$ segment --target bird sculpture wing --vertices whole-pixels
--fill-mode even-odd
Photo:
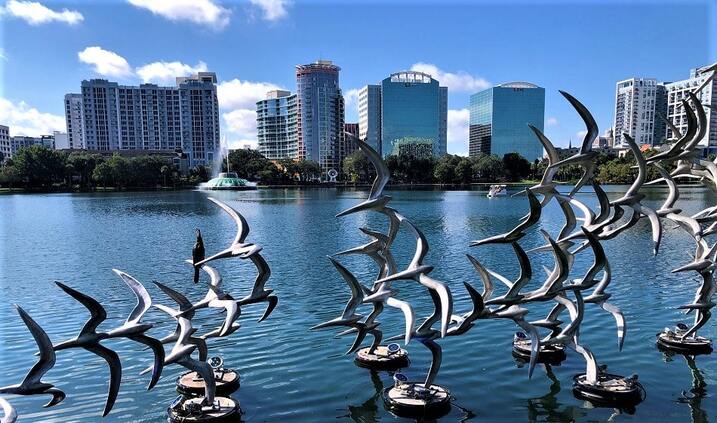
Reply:
[[[413,333],[415,321],[415,315],[412,306],[408,302],[402,301],[392,297],[388,297],[386,300],[386,305],[391,307],[400,309],[404,313],[405,326],[404,343],[407,344],[410,342]]]
[[[450,319],[453,312],[453,304],[451,292],[445,284],[429,277],[424,274],[420,274],[418,280],[420,284],[428,288],[431,294],[434,299],[434,303],[437,298],[439,301],[438,306],[440,310],[441,326],[441,337],[445,337]],[[433,297],[433,292],[437,295],[437,297]]]
[[[574,107],[585,124],[587,131],[583,139],[580,149],[580,153],[584,154],[592,150],[592,146],[593,142],[598,135],[598,127],[596,122],[589,110],[579,101],[571,95],[564,91],[559,91],[570,103]]]
[[[130,275],[117,269],[113,269],[113,272],[119,276],[135,294],[137,300],[137,304],[130,314],[125,323],[139,323],[142,317],[151,306],[152,302],[150,295],[142,284],[136,279]]]
[[[390,173],[380,154],[365,142],[357,138],[355,139],[361,150],[367,157],[377,171],[377,175],[372,185],[369,196],[369,199],[375,199],[382,195],[385,187],[389,180]]]
[[[354,275],[338,261],[331,257],[328,257],[334,266],[346,282],[350,289],[351,293],[351,297],[342,314],[344,318],[354,315],[356,310],[363,302],[363,291],[360,284]]]
[[[483,291],[481,295],[483,301],[487,301],[491,298],[494,291],[494,286],[490,276],[492,273],[488,270],[476,259],[472,256],[468,254],[465,254],[471,263],[478,274],[480,278],[483,285]],[[508,282],[507,283],[509,289],[513,284],[502,276],[495,276],[504,283]]]
[[[7,401],[4,398],[0,397],[0,409],[1,407],[5,415],[0,419],[0,423],[15,423],[17,419],[18,415],[14,407]]]
[[[248,223],[242,215],[226,204],[212,197],[208,197],[208,199],[216,204],[224,210],[233,219],[237,226],[237,233],[235,238],[233,242],[235,244],[241,244],[245,242],[245,240],[249,233],[250,229]]]
[[[79,334],[87,334],[95,332],[97,327],[106,319],[106,312],[103,306],[93,298],[73,289],[66,285],[58,281],[54,282],[65,292],[79,302],[89,310],[91,315],[90,319],[85,324]]]
[[[103,412],[103,417],[109,414],[113,407],[119,392],[120,384],[121,382],[122,370],[121,362],[118,355],[113,351],[97,343],[96,344],[83,346],[83,348],[103,358],[107,363],[110,371],[109,388],[105,405]]]

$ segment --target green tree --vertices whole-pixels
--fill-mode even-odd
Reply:
[[[503,177],[503,162],[495,155],[480,155],[473,165],[473,172],[479,182],[495,182],[501,180]]]
[[[307,182],[320,177],[322,172],[320,165],[316,162],[309,160],[299,160],[296,164],[301,181]]]
[[[508,180],[513,182],[518,181],[526,177],[530,174],[531,165],[527,160],[518,153],[512,152],[513,153],[508,153],[503,156],[503,164],[505,175]]]
[[[343,162],[343,172],[351,182],[366,182],[370,180],[372,171],[372,166],[364,153],[359,150],[356,150],[346,157]]]
[[[28,186],[33,188],[46,187],[50,187],[54,182],[62,183],[65,175],[65,157],[63,154],[39,145],[34,145],[29,147],[20,149],[13,157],[13,164],[21,179],[27,182]]]

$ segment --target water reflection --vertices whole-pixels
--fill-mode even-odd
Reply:
[[[706,423],[709,421],[707,412],[702,407],[702,400],[707,397],[707,384],[703,374],[696,364],[695,356],[678,354],[671,352],[663,352],[663,357],[666,362],[673,361],[676,356],[682,356],[685,360],[692,376],[692,386],[688,392],[683,390],[677,400],[678,403],[687,404],[690,409],[691,419],[692,423]]]
[[[382,402],[381,396],[384,386],[379,373],[379,372],[370,369],[369,374],[374,390],[373,395],[361,404],[359,405],[348,405],[348,414],[340,417],[348,417],[353,421],[359,423],[374,423],[380,420],[378,416],[380,403]]]
[[[551,382],[548,393],[538,398],[529,399],[527,403],[528,415],[528,421],[533,422],[543,421],[558,422],[574,422],[578,416],[584,415],[579,408],[571,406],[567,406],[561,409],[561,404],[557,397],[561,390],[561,385],[559,380],[552,371],[552,365],[545,364],[546,375]]]

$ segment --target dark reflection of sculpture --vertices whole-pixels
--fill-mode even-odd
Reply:
[[[702,400],[708,396],[707,386],[703,373],[696,365],[695,356],[691,355],[679,354],[669,351],[662,350],[665,361],[673,361],[675,357],[682,356],[685,360],[692,376],[692,386],[688,392],[683,390],[677,400],[680,403],[687,404],[691,412],[691,421],[694,423],[705,423],[709,422],[709,417],[706,411],[702,409]]]
[[[349,413],[346,415],[338,417],[348,417],[353,421],[359,423],[373,423],[381,421],[378,415],[381,395],[384,389],[384,385],[381,379],[379,371],[374,370],[370,370],[369,374],[374,391],[370,398],[369,398],[360,405],[349,405],[348,408]]]

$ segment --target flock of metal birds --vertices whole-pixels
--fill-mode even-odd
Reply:
[[[625,194],[611,201],[595,179],[597,152],[591,149],[599,130],[595,121],[585,106],[568,93],[560,91],[585,122],[587,132],[577,154],[562,160],[550,140],[537,128],[529,126],[546,151],[548,166],[540,182],[522,192],[528,199],[530,211],[512,231],[470,243],[475,247],[490,244],[511,244],[521,269],[518,278],[513,281],[484,267],[476,257],[466,255],[484,285],[480,294],[470,283],[464,283],[472,304],[471,310],[461,314],[454,314],[452,293],[447,285],[428,276],[434,267],[423,263],[429,246],[422,232],[405,217],[388,205],[391,198],[382,193],[389,179],[389,171],[379,154],[363,141],[355,140],[377,171],[367,200],[336,215],[340,217],[362,211],[374,211],[389,217],[387,235],[368,228],[359,229],[372,239],[367,244],[341,252],[335,255],[365,254],[378,265],[378,275],[370,288],[364,285],[334,257],[329,258],[350,288],[351,298],[340,316],[312,328],[346,327],[340,335],[355,333],[356,337],[347,354],[359,349],[367,334],[374,336],[369,351],[375,351],[383,337],[377,318],[386,306],[400,308],[405,315],[405,333],[388,339],[418,340],[432,352],[432,360],[423,388],[430,390],[440,367],[442,356],[441,347],[435,342],[440,337],[464,335],[481,319],[507,318],[512,320],[525,331],[530,341],[529,377],[533,372],[540,352],[544,347],[572,348],[584,357],[587,363],[584,383],[596,385],[604,371],[588,347],[580,342],[580,329],[585,317],[585,304],[595,304],[613,316],[617,327],[618,349],[622,349],[626,333],[625,317],[618,307],[608,302],[612,295],[607,292],[612,277],[610,265],[601,242],[614,238],[637,224],[645,216],[651,225],[654,254],[658,254],[665,219],[688,232],[696,242],[695,260],[673,271],[697,271],[703,281],[692,303],[680,307],[695,313],[695,324],[678,334],[683,338],[695,337],[698,329],[704,326],[710,317],[716,285],[712,277],[717,261],[717,243],[710,246],[705,237],[717,232],[717,205],[689,217],[674,207],[680,196],[675,179],[686,178],[697,179],[709,187],[717,188],[717,163],[702,159],[697,147],[708,127],[704,109],[696,94],[715,76],[716,64],[710,78],[681,101],[687,116],[687,128],[684,134],[672,125],[672,132],[678,136],[667,151],[645,158],[636,143],[628,134],[623,134],[636,161],[637,175]],[[535,278],[528,255],[518,242],[540,221],[542,209],[555,198],[565,217],[565,222],[556,238],[541,230],[547,244],[527,252],[551,251],[555,264],[552,270],[545,268],[546,277],[538,287],[532,290],[525,288]],[[414,330],[416,319],[411,304],[397,298],[391,283],[411,279],[428,289],[435,310]],[[404,270],[398,270],[390,249],[402,223],[416,239],[415,256]],[[577,164],[584,172],[569,194],[560,193],[553,179],[560,168]],[[642,186],[667,183],[669,194],[659,209],[653,210],[642,203]],[[575,255],[583,251],[592,251],[593,263],[584,274],[570,280]],[[536,302],[551,302],[555,305],[544,319],[527,321],[528,305]],[[576,197],[581,187],[592,185],[600,209],[596,212]],[[661,176],[658,180],[647,182],[648,166],[653,166]],[[508,289],[501,295],[496,295],[495,279]],[[357,313],[364,303],[373,307],[367,316]],[[567,324],[559,319],[566,309],[570,318]],[[541,338],[539,328],[549,329],[549,334]]]
[[[422,387],[431,390],[443,357],[437,338],[467,334],[481,319],[511,319],[524,330],[530,341],[529,377],[533,372],[542,347],[574,348],[587,362],[585,381],[596,384],[602,371],[590,349],[579,341],[580,329],[584,321],[586,304],[595,304],[615,317],[619,350],[623,347],[627,322],[619,308],[607,302],[612,270],[600,241],[612,239],[635,225],[644,216],[650,221],[654,253],[658,253],[663,231],[662,220],[670,221],[693,237],[697,247],[692,261],[672,272],[696,271],[703,280],[692,302],[680,307],[695,314],[694,324],[678,333],[681,339],[697,336],[697,331],[708,322],[717,285],[712,277],[717,266],[717,243],[710,245],[705,237],[717,233],[717,205],[690,216],[675,207],[680,195],[676,181],[687,177],[717,189],[717,162],[702,159],[697,148],[707,129],[706,113],[696,94],[715,76],[716,64],[709,79],[680,102],[686,113],[687,128],[683,134],[666,120],[676,138],[669,149],[646,159],[631,136],[623,134],[636,161],[637,177],[624,195],[611,201],[594,178],[597,152],[591,149],[599,129],[587,108],[571,95],[561,91],[586,124],[587,132],[578,153],[561,161],[551,141],[538,128],[530,127],[547,153],[548,166],[539,183],[524,190],[531,210],[516,227],[506,233],[473,242],[471,246],[510,244],[521,268],[518,278],[513,281],[483,266],[477,258],[466,255],[484,285],[480,294],[470,283],[464,283],[473,307],[467,312],[455,315],[450,287],[429,276],[435,267],[424,263],[429,247],[425,236],[410,220],[388,205],[392,197],[382,194],[389,180],[389,170],[379,154],[365,142],[355,139],[378,173],[366,200],[338,214],[337,218],[362,211],[378,212],[389,219],[387,234],[368,228],[359,228],[371,241],[335,255],[365,254],[375,262],[379,271],[371,287],[364,286],[336,257],[328,257],[351,289],[351,297],[340,316],[311,328],[345,327],[341,335],[356,334],[348,353],[358,351],[369,333],[373,338],[368,351],[374,353],[384,338],[377,319],[386,306],[401,310],[405,320],[405,333],[386,340],[417,340],[432,352],[432,362]],[[158,383],[165,365],[177,364],[197,373],[205,380],[205,404],[212,405],[215,397],[214,372],[207,360],[207,339],[228,336],[239,329],[240,307],[265,301],[268,305],[259,322],[269,317],[279,301],[265,285],[271,273],[258,245],[246,241],[250,229],[243,216],[219,200],[208,198],[229,214],[237,226],[237,235],[227,249],[206,258],[200,230],[191,259],[196,284],[202,270],[211,278],[206,296],[195,304],[172,288],[155,281],[155,285],[177,303],[178,309],[154,305],[177,321],[175,332],[159,340],[145,334],[155,325],[141,321],[153,302],[143,284],[125,272],[113,270],[134,293],[138,302],[122,326],[106,331],[96,331],[108,316],[99,301],[58,281],[57,286],[88,309],[91,316],[74,339],[53,345],[45,331],[18,305],[17,311],[37,343],[40,358],[19,384],[0,388],[0,394],[29,395],[52,395],[45,407],[55,406],[64,400],[65,393],[40,379],[55,365],[57,351],[80,347],[104,359],[110,369],[109,390],[102,416],[109,414],[119,393],[122,369],[119,355],[100,343],[107,339],[126,338],[149,347],[154,355],[154,364],[141,373],[152,373],[148,390]],[[251,293],[238,300],[223,289],[221,275],[207,263],[220,258],[250,259],[258,271]],[[540,221],[542,211],[555,198],[566,219],[556,238],[541,230],[547,244],[526,252],[518,242]],[[416,319],[411,303],[398,299],[392,285],[400,281],[414,281],[427,289],[435,310],[415,329]],[[403,225],[416,238],[416,252],[407,267],[399,271],[390,248]],[[223,324],[210,332],[198,337],[191,323],[197,309],[214,308],[227,312]],[[525,290],[534,277],[528,253],[550,251],[556,263],[536,289]],[[553,180],[559,168],[571,165],[581,166],[584,173],[567,195],[560,192]],[[658,210],[643,205],[642,186],[665,183],[670,193]],[[591,250],[594,262],[582,276],[569,280],[576,254]],[[527,320],[527,305],[537,302],[555,303],[545,319]],[[591,184],[600,207],[597,213],[576,197],[579,189]],[[0,423],[13,423],[18,412],[0,396],[4,415]],[[648,165],[654,167],[661,177],[647,183]],[[494,279],[507,287],[505,294],[495,295]],[[357,313],[364,303],[372,308],[367,316]],[[559,318],[566,309],[570,319],[566,325]],[[549,334],[541,338],[539,328],[549,329]],[[174,343],[168,355],[162,345]]]
[[[229,214],[237,226],[237,234],[228,248],[206,259],[201,231],[196,230],[197,240],[193,250],[193,259],[186,261],[193,266],[194,283],[199,282],[199,271],[204,271],[209,275],[210,281],[206,297],[194,304],[179,292],[161,283],[154,281],[155,285],[179,305],[177,310],[160,304],[154,305],[177,321],[175,332],[161,339],[155,339],[145,334],[156,325],[142,322],[142,318],[152,305],[152,299],[143,285],[127,273],[112,269],[131,289],[138,302],[124,323],[119,327],[106,331],[96,331],[107,317],[106,309],[95,299],[60,282],[56,282],[57,286],[84,306],[90,313],[90,317],[75,338],[53,345],[47,333],[19,306],[15,306],[21,318],[34,338],[39,350],[39,359],[19,384],[0,388],[0,394],[27,395],[51,395],[52,399],[44,407],[53,407],[65,399],[65,393],[40,379],[56,364],[56,352],[67,349],[82,348],[104,359],[109,367],[109,389],[102,416],[106,416],[112,409],[120,389],[122,370],[121,360],[116,352],[102,345],[102,341],[115,338],[126,338],[142,344],[151,349],[154,355],[153,365],[141,373],[151,373],[148,390],[153,388],[159,380],[164,367],[171,364],[177,364],[199,374],[205,382],[205,392],[203,404],[211,406],[215,398],[215,383],[214,370],[207,361],[208,354],[207,339],[229,336],[240,328],[238,321],[242,306],[264,302],[268,304],[259,322],[267,318],[278,304],[278,298],[265,285],[271,274],[270,268],[260,253],[262,247],[246,241],[249,231],[249,227],[244,217],[229,206],[213,198],[208,198]],[[214,260],[233,257],[251,260],[258,272],[250,293],[238,300],[223,289],[221,276],[217,270],[207,264]],[[198,337],[192,321],[196,311],[204,308],[216,308],[227,312],[222,326]],[[0,406],[4,411],[4,417],[0,418],[0,423],[13,423],[17,418],[17,412],[8,401],[0,397]],[[173,344],[169,353],[165,353],[163,344]]]

